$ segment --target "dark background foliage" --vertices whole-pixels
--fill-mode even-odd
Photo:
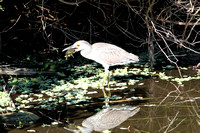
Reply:
[[[199,8],[198,10],[199,2],[194,0],[190,3],[187,1],[174,1],[170,0],[164,1],[154,0],[150,1],[144,0],[120,0],[114,1],[110,0],[81,0],[77,1],[49,0],[14,0],[5,0],[0,3],[1,7],[0,16],[0,31],[1,61],[5,61],[12,60],[13,57],[36,53],[58,53],[64,48],[63,44],[66,43],[71,44],[78,40],[83,39],[92,43],[100,41],[113,43],[130,51],[145,49],[152,45],[154,50],[160,51],[160,53],[166,53],[167,57],[169,58],[175,54],[171,51],[176,51],[183,48],[187,50],[198,48],[199,39],[197,39],[199,36]],[[172,59],[176,64],[176,59]],[[149,50],[153,50],[150,47]]]

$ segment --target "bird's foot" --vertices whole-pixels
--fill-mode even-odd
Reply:
[[[111,107],[109,105],[109,103],[110,99],[109,101],[110,97],[107,96],[103,98],[105,98],[104,104],[105,102],[105,108]]]

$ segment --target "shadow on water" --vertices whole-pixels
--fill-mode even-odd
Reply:
[[[110,103],[111,106],[116,105],[120,106],[123,105],[136,106],[141,109],[137,114],[131,115],[125,120],[117,124],[110,129],[111,132],[116,133],[125,133],[129,132],[132,133],[137,132],[146,133],[151,132],[155,133],[172,132],[176,132],[187,133],[185,132],[195,133],[200,132],[200,119],[199,115],[200,111],[199,109],[200,99],[199,95],[200,91],[200,84],[199,80],[192,80],[184,81],[183,84],[178,84],[177,82],[170,80],[163,80],[154,77],[154,78],[145,79],[141,80],[134,85],[127,85],[127,88],[123,90],[111,90],[112,95],[117,95],[123,98],[119,100],[116,100],[112,103]],[[96,115],[101,113],[102,111],[107,112],[101,107],[105,104],[97,98],[102,97],[102,91],[96,88],[97,94],[89,94],[93,98],[93,102],[87,103],[79,103],[79,105],[67,106],[63,106],[55,111],[42,111],[46,116],[42,115],[37,112],[42,118],[37,123],[27,127],[21,129],[5,127],[0,127],[5,129],[2,133],[6,132],[13,133],[27,133],[27,130],[34,130],[40,133],[64,133],[71,132],[63,128],[66,127],[74,131],[76,126],[80,126],[86,121]],[[177,70],[167,70],[165,75],[170,75],[178,77],[178,73]],[[194,71],[189,70],[181,72],[183,75],[192,76],[196,74]],[[50,125],[54,120],[49,119],[48,116],[63,123],[56,125]],[[98,125],[102,124],[106,124],[97,119],[96,119],[99,123]],[[44,123],[50,126],[40,126]],[[142,97],[137,99],[131,98],[134,97]],[[91,88],[89,90],[96,90]],[[95,121],[93,119],[92,123]],[[122,118],[118,118],[119,120]]]

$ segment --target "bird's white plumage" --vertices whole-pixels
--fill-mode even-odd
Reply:
[[[130,117],[131,117],[137,113],[141,109],[138,107],[132,107],[126,106],[128,107],[110,107],[106,109],[101,110],[101,111],[94,115],[88,118],[82,122],[82,126],[87,130],[92,129],[95,131],[97,131],[101,132],[105,130],[113,128],[119,125]]]

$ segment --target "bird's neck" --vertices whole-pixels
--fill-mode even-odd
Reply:
[[[92,51],[92,47],[91,46],[87,46],[89,47],[80,51],[82,52],[80,52],[82,56],[86,58],[90,58],[90,55]]]

